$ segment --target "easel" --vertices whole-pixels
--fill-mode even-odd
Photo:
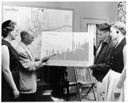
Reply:
[[[87,68],[89,74],[90,82],[85,82],[87,83],[82,84],[83,86],[88,84],[92,84],[91,85],[88,90],[84,96],[84,97],[88,95],[91,91],[92,90],[93,90],[94,100],[97,101],[98,100],[96,95],[96,91],[95,91],[94,87],[96,83],[92,81],[92,77],[90,71],[90,70],[91,69]],[[73,67],[75,74],[75,78],[77,86],[77,89],[78,97],[79,100],[80,102],[83,97],[81,97],[82,87],[78,82],[78,75],[76,69]],[[80,89],[81,89],[81,90],[80,91]]]

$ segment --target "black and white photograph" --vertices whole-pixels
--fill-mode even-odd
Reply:
[[[127,92],[128,86],[126,82],[127,56],[127,29],[126,22],[127,6],[127,1],[123,0],[113,1],[67,1],[40,1],[36,1],[31,0],[27,1],[12,1],[2,0],[1,3],[1,80],[1,102],[128,102]]]

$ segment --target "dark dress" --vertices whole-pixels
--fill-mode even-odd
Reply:
[[[10,60],[10,69],[12,73],[14,80],[17,86],[18,89],[19,87],[19,74],[18,70],[22,67],[18,60],[18,55],[14,48],[12,47],[10,43],[4,40],[2,40],[2,45],[6,45],[7,46],[9,50]],[[2,89],[1,87],[2,95],[2,101],[16,101],[12,98],[14,98],[13,91],[12,89],[6,81],[4,76],[3,75],[3,71],[2,73]]]
[[[123,50],[126,44],[126,38],[124,38],[116,48],[115,46],[115,50],[114,48],[111,56],[110,64],[110,68],[111,68],[104,79],[104,81],[106,85],[106,87],[104,87],[104,89],[107,95],[106,97],[106,101],[118,101],[116,102],[120,101],[124,101],[124,93],[125,89],[123,85],[123,87],[119,89],[120,93],[119,91],[120,95],[118,97],[114,95],[117,91],[116,90],[118,82],[119,81],[122,74],[121,74],[124,67],[123,56]]]
[[[124,67],[123,53],[123,49],[126,44],[126,38],[124,38],[118,46],[113,50],[110,61],[110,65],[111,69],[115,71],[115,72],[122,73],[122,71]]]

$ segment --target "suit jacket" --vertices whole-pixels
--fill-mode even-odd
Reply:
[[[37,79],[35,70],[38,68],[39,62],[35,62],[35,60],[31,53],[31,52],[28,47],[28,45],[27,47],[24,43],[20,42],[18,48],[16,48],[17,51],[19,55],[19,60],[24,68],[19,71],[20,81],[20,92],[23,93],[35,93],[37,88],[37,84],[36,79]]]
[[[105,75],[106,75],[110,68],[109,66],[110,62],[110,58],[112,53],[113,47],[114,49],[113,44],[111,40],[111,38],[109,35],[108,37],[105,42],[104,40],[102,43],[102,45],[101,49],[98,54],[95,58],[94,60],[94,64],[96,65],[94,69],[93,67],[93,75],[98,81],[102,81]]]

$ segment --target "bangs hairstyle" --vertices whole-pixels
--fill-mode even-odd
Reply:
[[[14,30],[16,24],[17,23],[11,20],[8,20],[2,23],[2,35],[4,38],[7,37],[10,32]]]
[[[112,24],[112,27],[114,27],[120,31],[125,37],[126,33],[126,25],[124,23],[120,22],[115,22],[117,23]]]

